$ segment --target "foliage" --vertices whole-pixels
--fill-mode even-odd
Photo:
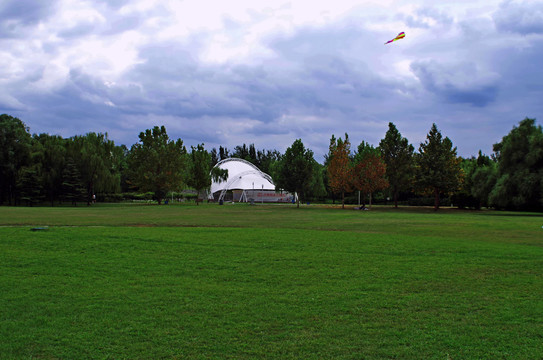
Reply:
[[[434,206],[435,211],[439,208],[439,195],[442,193],[446,194],[454,192],[459,188],[462,178],[462,172],[460,166],[460,158],[457,158],[456,147],[453,148],[451,140],[447,137],[443,138],[436,125],[433,124],[425,142],[420,144],[419,153],[416,158],[418,170],[417,179],[417,184],[420,192],[427,194],[433,194],[435,199]]]
[[[364,141],[362,141],[354,158],[354,167],[353,176],[355,189],[359,190],[364,194],[369,194],[369,205],[372,206],[372,194],[373,192],[385,189],[389,186],[386,176],[386,165],[382,159],[380,151]]]
[[[63,178],[62,187],[62,192],[65,200],[69,201],[72,205],[76,206],[78,202],[83,200],[87,198],[87,193],[82,180],[80,172],[74,161],[70,156],[66,160],[66,165],[63,171],[62,178]]]
[[[133,186],[144,192],[149,191],[154,192],[156,199],[160,205],[167,191],[180,189],[184,181],[184,172],[186,169],[186,149],[181,139],[176,141],[170,140],[164,126],[160,127],[156,126],[152,129],[148,129],[139,135],[140,142],[133,145],[129,153],[128,162],[130,173],[129,177]]]
[[[543,209],[543,127],[535,125],[535,119],[526,118],[520,122],[518,127],[514,127],[509,134],[503,137],[501,142],[493,145],[498,162],[497,182],[490,195],[490,202],[495,206],[500,208],[521,209]]]
[[[202,191],[209,189],[212,183],[212,180],[217,181],[225,181],[228,177],[228,170],[214,167],[210,169],[211,161],[211,154],[204,149],[204,144],[199,144],[195,147],[191,146],[192,150],[189,157],[190,158],[189,169],[187,176],[187,185],[197,190],[198,197]]]
[[[22,167],[28,165],[30,161],[31,141],[32,139],[25,124],[19,119],[3,113],[0,117],[0,205],[6,200],[11,205],[16,202],[17,195],[16,191],[19,171]]]
[[[379,148],[386,166],[386,174],[391,190],[396,208],[398,205],[398,196],[400,192],[411,188],[414,178],[414,147],[409,143],[407,139],[402,137],[400,133],[392,122],[388,123],[389,128],[384,139],[380,140]]]
[[[107,134],[97,133],[92,132],[82,136],[75,136],[69,140],[67,150],[67,156],[70,156],[75,161],[80,173],[86,192],[86,196],[87,204],[90,204],[93,195],[97,193],[114,193],[120,191],[120,173],[115,169],[114,156],[116,149],[113,141],[109,140]]]
[[[50,202],[53,207],[55,199],[59,199],[62,195],[62,187],[63,179],[62,174],[65,167],[66,159],[66,141],[62,137],[46,134],[40,134],[33,137],[35,143],[40,143],[42,151],[41,160],[42,184],[44,191],[44,195]]]
[[[234,151],[230,157],[236,158],[240,158],[245,160],[253,164],[263,172],[267,174],[271,174],[274,164],[280,159],[281,155],[277,150],[256,150],[255,145],[251,143],[248,147],[245,143],[243,145],[235,147]],[[229,152],[225,149],[226,154]]]
[[[334,134],[331,138],[329,148],[330,158],[327,170],[329,185],[334,193],[340,193],[342,197],[342,206],[344,209],[345,201],[345,192],[349,192],[352,191],[353,183],[353,167],[350,158],[350,143],[348,138],[348,134],[345,134],[345,138],[344,142],[340,137],[336,140]]]
[[[298,194],[297,206],[299,208],[300,196],[309,197],[314,187],[315,181],[314,177],[319,175],[317,170],[316,172],[315,162],[312,151],[304,147],[301,139],[297,139],[286,151],[277,165],[277,169],[273,172],[277,175],[275,181],[277,187],[292,193]]]
[[[460,164],[464,177],[460,190],[456,192],[452,198],[453,203],[460,208],[472,208],[479,209],[484,206],[489,207],[488,197],[496,182],[496,170],[497,172],[496,162],[489,157],[483,154],[479,150],[478,158],[473,157],[468,159],[462,159]]]

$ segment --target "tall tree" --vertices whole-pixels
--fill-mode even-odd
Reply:
[[[478,209],[483,206],[488,207],[489,205],[489,197],[491,192],[494,187],[497,180],[497,163],[492,159],[479,151],[479,155],[476,161],[476,165],[475,169],[471,175],[471,190],[470,188],[471,195],[479,202]]]
[[[376,191],[382,190],[388,187],[388,182],[386,179],[386,165],[382,159],[380,151],[364,141],[362,141],[358,148],[354,158],[355,165],[353,173],[354,185],[355,188],[363,193],[369,195],[369,204],[371,209],[372,201],[372,194]]]
[[[380,140],[379,148],[386,166],[386,174],[391,190],[396,209],[398,205],[398,197],[400,192],[411,188],[414,174],[414,166],[413,159],[414,147],[410,145],[407,139],[402,137],[400,133],[392,122],[389,122],[389,128],[384,139]]]
[[[186,164],[186,149],[181,139],[176,141],[170,140],[164,126],[160,127],[156,126],[152,129],[149,129],[139,134],[140,141],[132,146],[128,159],[130,174],[130,178],[133,185],[143,191],[149,191],[154,192],[155,198],[160,205],[167,191],[177,189],[181,186],[184,180],[184,172]]]
[[[344,141],[339,137],[336,142],[333,135],[330,142],[330,153],[331,155],[327,170],[328,173],[329,185],[333,192],[341,194],[342,198],[342,208],[344,208],[344,204],[345,192],[349,192],[352,191],[353,183],[353,167],[350,158],[350,143],[348,138],[348,134],[345,134],[345,139]]]
[[[62,192],[64,199],[70,201],[72,205],[77,206],[78,201],[86,200],[87,196],[87,192],[83,184],[81,177],[80,172],[74,160],[70,156],[66,160],[66,164],[62,176],[63,180],[62,185]]]
[[[28,164],[30,160],[31,138],[28,129],[24,123],[19,119],[3,113],[0,117],[0,205],[7,199],[10,206],[16,202],[16,192],[19,169]]]
[[[497,207],[502,208],[537,210],[543,208],[543,127],[535,125],[535,119],[526,118],[520,122],[518,127],[514,127],[509,134],[503,137],[501,142],[493,145],[498,161],[497,181],[490,196],[491,203]]]
[[[198,198],[202,191],[209,189],[212,183],[212,180],[219,181],[225,181],[228,177],[228,169],[221,169],[217,167],[211,167],[211,154],[206,151],[203,144],[199,144],[195,147],[191,146],[189,169],[187,177],[187,184],[197,190]]]
[[[230,157],[230,155],[229,150],[225,147],[220,146],[219,149],[219,161],[225,160],[226,159]]]
[[[276,186],[289,192],[298,194],[297,208],[299,206],[300,196],[307,196],[314,181],[315,171],[315,161],[313,157],[313,153],[310,149],[306,149],[302,143],[301,139],[297,139],[285,152],[281,159],[277,164],[276,177]]]
[[[416,158],[418,170],[418,185],[421,192],[434,195],[434,208],[436,211],[439,207],[439,195],[443,193],[450,193],[458,189],[462,176],[462,172],[460,166],[461,159],[457,157],[457,151],[448,137],[443,138],[435,123],[434,122],[425,142],[420,144],[419,153]]]
[[[210,152],[210,164],[211,168],[215,166],[219,161],[217,150],[216,148],[212,148],[212,149]]]
[[[65,166],[66,158],[66,149],[65,145],[66,141],[62,137],[43,133],[38,135],[34,135],[34,141],[40,143],[43,149],[42,162],[42,180],[44,192],[46,197],[50,202],[51,206],[54,206],[54,201],[61,198],[62,190],[62,174]]]
[[[21,200],[29,206],[33,206],[35,204],[39,204],[43,200],[44,196],[40,173],[41,167],[41,163],[36,163],[29,166],[25,166],[20,169],[19,174],[18,180],[18,184],[17,184]]]
[[[114,193],[120,191],[120,172],[116,167],[114,161],[115,145],[113,141],[109,140],[107,134],[97,133],[92,132],[82,136],[73,136],[68,143],[68,156],[72,157],[76,163],[80,172],[83,183],[87,193],[87,204],[90,204],[93,195],[97,193]]]

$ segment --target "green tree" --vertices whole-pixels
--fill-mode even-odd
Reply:
[[[463,180],[460,189],[453,196],[453,202],[460,208],[469,207],[479,209],[484,206],[489,207],[488,197],[496,181],[496,162],[489,157],[483,154],[479,150],[478,158],[472,157],[468,159],[462,159],[460,166],[461,166],[463,174]]]
[[[77,206],[77,202],[84,200],[86,197],[87,193],[84,187],[83,182],[81,178],[80,172],[73,158],[69,157],[66,160],[65,168],[64,168],[62,176],[62,193],[65,200],[70,201],[72,205]]]
[[[380,151],[364,141],[362,141],[357,150],[358,150],[354,157],[353,183],[355,188],[365,194],[369,194],[369,204],[371,209],[372,201],[372,194],[376,191],[382,190],[388,187],[388,182],[386,178],[386,165],[382,159]]]
[[[447,137],[443,138],[434,122],[425,142],[420,144],[419,153],[416,158],[418,170],[417,184],[420,191],[427,194],[433,194],[434,198],[434,208],[436,211],[439,207],[439,195],[445,193],[452,193],[458,189],[462,178],[462,172],[460,166],[460,160],[457,156],[457,150],[452,144],[451,140]]]
[[[499,208],[538,210],[543,208],[543,127],[535,125],[535,119],[526,118],[520,122],[518,127],[514,127],[509,134],[503,137],[501,142],[493,145],[498,162],[497,181],[490,195],[490,203]]]
[[[352,191],[353,185],[353,165],[350,158],[351,155],[350,150],[350,143],[348,138],[348,134],[345,134],[345,139],[344,141],[339,137],[336,142],[334,134],[332,136],[329,147],[330,157],[327,170],[329,185],[333,192],[341,194],[342,198],[342,209],[344,206],[345,192],[349,192]]]
[[[490,204],[489,197],[497,181],[497,163],[480,152],[476,162],[476,167],[474,171],[471,175],[471,195],[479,202],[478,209],[483,206],[488,207]]]
[[[402,137],[400,133],[392,122],[389,122],[389,128],[384,139],[380,140],[379,148],[386,166],[386,176],[388,180],[396,209],[398,205],[398,197],[400,192],[410,189],[412,187],[414,176],[414,147],[410,145],[407,139]]]
[[[26,202],[27,206],[32,206],[39,203],[43,200],[44,196],[43,189],[41,181],[41,173],[40,175],[41,164],[37,163],[30,166],[26,166],[21,168],[19,172],[18,183],[18,189],[20,196],[21,201]]]
[[[191,146],[190,160],[189,169],[187,177],[187,185],[197,190],[198,198],[202,191],[209,189],[213,181],[225,181],[228,177],[228,170],[215,167],[211,167],[211,154],[204,149],[204,144],[199,144],[195,147]]]
[[[45,197],[43,186],[44,184],[43,174],[44,154],[44,149],[41,143],[32,138],[29,164],[19,169],[19,173],[17,185],[18,189],[18,193],[21,201],[26,202],[27,205],[32,206],[41,203]]]
[[[42,156],[41,160],[42,166],[41,172],[44,194],[52,206],[54,205],[54,201],[61,198],[62,192],[62,174],[65,166],[66,158],[66,142],[61,136],[54,136],[43,133],[33,137],[35,142],[41,144],[42,152]]]
[[[184,172],[186,169],[186,149],[181,139],[176,141],[170,140],[164,126],[160,127],[156,126],[152,129],[149,129],[139,134],[140,142],[133,145],[128,158],[128,163],[130,174],[131,183],[141,191],[149,191],[154,192],[156,201],[160,204],[168,190],[178,189],[184,181]]]
[[[15,203],[17,195],[17,185],[19,170],[24,166],[28,165],[30,161],[31,143],[32,138],[25,124],[19,119],[3,113],[0,117],[0,205],[7,199],[10,206]]]
[[[318,162],[314,160],[313,167],[313,174],[309,183],[307,187],[304,191],[304,199],[310,200],[311,198],[316,199],[323,199],[326,197],[327,193],[324,181],[326,175],[327,169],[324,165],[319,164]]]
[[[114,159],[115,145],[113,141],[108,139],[108,134],[96,133],[91,132],[83,136],[76,136],[70,139],[68,143],[68,155],[74,159],[79,170],[87,193],[87,204],[90,204],[93,195],[97,193],[114,193],[120,191],[120,172],[115,167]]]
[[[306,149],[302,143],[301,139],[297,139],[286,151],[277,165],[277,169],[275,173],[276,178],[275,181],[278,188],[285,190],[289,192],[298,194],[297,206],[299,209],[300,195],[305,197],[310,194],[316,173],[315,168],[315,161],[313,157],[313,153],[310,149]]]

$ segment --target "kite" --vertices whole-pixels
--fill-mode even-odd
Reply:
[[[397,40],[403,39],[405,37],[405,33],[403,32],[400,33],[393,39],[385,43],[386,44],[393,42]]]

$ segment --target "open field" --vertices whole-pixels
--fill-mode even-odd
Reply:
[[[430,209],[395,209],[380,207],[368,212],[307,206],[297,210],[290,205],[228,205],[178,206],[112,205],[48,208],[0,207],[0,359],[163,359],[208,358],[365,359],[543,359],[543,214],[512,213],[488,211],[473,212],[444,209],[436,214]],[[31,227],[49,225],[49,231],[29,232]]]

